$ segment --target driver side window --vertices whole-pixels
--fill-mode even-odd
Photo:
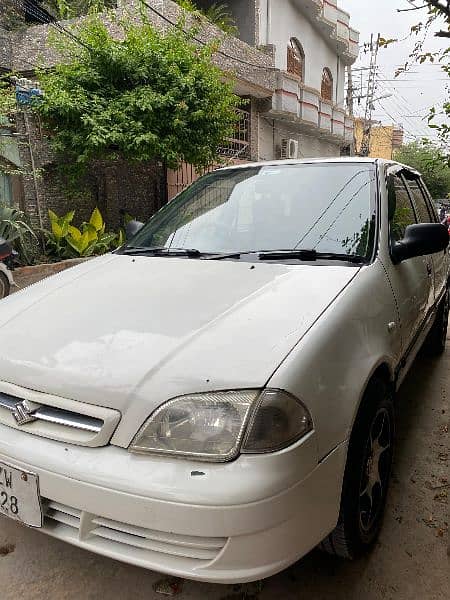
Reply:
[[[396,176],[394,179],[395,201],[395,210],[392,218],[390,222],[390,240],[392,244],[404,238],[406,229],[407,226],[418,223],[416,217],[409,194],[402,177]]]

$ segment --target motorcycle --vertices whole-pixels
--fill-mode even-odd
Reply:
[[[2,238],[0,238],[0,300],[9,295],[11,288],[15,284],[12,273],[14,257],[14,252],[10,244]]]

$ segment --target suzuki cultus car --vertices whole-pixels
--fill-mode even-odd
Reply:
[[[287,567],[317,545],[339,556],[356,558],[373,546],[381,526],[394,448],[394,395],[422,344],[433,354],[444,350],[448,317],[448,232],[439,220],[419,173],[393,162],[353,158],[265,163],[220,169],[202,177],[156,214],[120,250],[67,270],[0,301],[0,511],[7,517],[91,551],[160,572],[209,582],[244,582],[267,577]]]

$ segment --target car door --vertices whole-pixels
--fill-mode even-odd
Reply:
[[[414,205],[423,222],[439,222],[439,220],[432,203],[431,197],[422,179],[418,177],[407,180],[407,183],[413,198]],[[446,250],[430,256],[433,267],[434,277],[434,301],[436,302],[441,296],[446,286],[448,274],[448,251]],[[430,220],[426,221],[427,217]]]
[[[414,344],[421,331],[429,310],[434,305],[434,290],[432,257],[414,257],[397,264],[391,259],[386,267],[398,307],[403,354],[407,353]],[[391,247],[403,238],[408,225],[419,223],[421,218],[417,213],[408,188],[404,174],[404,169],[395,168],[391,170],[389,177],[389,243]]]

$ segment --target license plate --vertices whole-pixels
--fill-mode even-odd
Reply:
[[[29,526],[36,527],[42,527],[42,509],[39,491],[39,483],[37,475],[13,466],[0,462],[0,514],[21,522]]]

